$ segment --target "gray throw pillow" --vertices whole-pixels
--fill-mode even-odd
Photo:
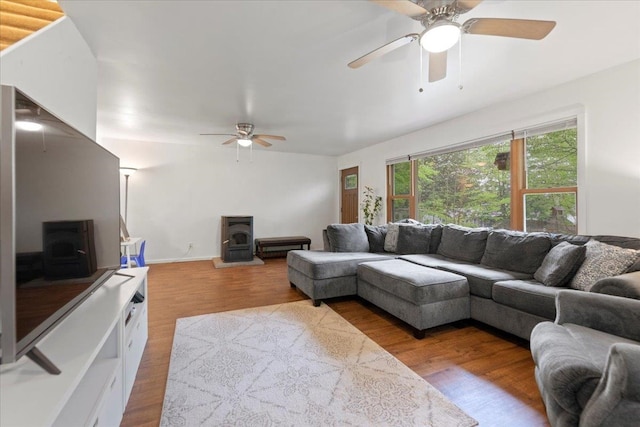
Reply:
[[[608,245],[595,240],[590,240],[586,245],[586,256],[585,260],[570,283],[571,288],[585,291],[589,291],[598,280],[608,277],[616,276],[625,272],[631,265],[635,263],[639,255],[638,251],[631,249],[626,249],[611,245]]]
[[[332,252],[369,252],[369,242],[363,224],[357,223],[351,224],[332,224],[327,227],[327,236],[329,240]]]
[[[481,264],[491,267],[512,271],[533,274],[539,268],[550,249],[551,245],[551,241],[546,233],[526,233],[517,231],[505,230],[492,230],[488,236],[485,251],[482,257]]]
[[[375,226],[365,225],[365,230],[369,243],[370,252],[379,253],[384,252],[384,245],[385,239],[387,232],[387,225]]]
[[[551,249],[544,259],[541,265],[534,274],[535,279],[547,286],[557,287],[566,285],[571,279],[574,273],[584,260],[586,251],[586,247],[572,244],[568,242],[562,242]]]
[[[437,253],[446,257],[474,263],[479,263],[484,253],[487,239],[490,230],[486,228],[471,228],[450,224],[444,226],[440,243],[438,247]]]
[[[400,224],[396,252],[398,254],[425,254],[429,253],[430,241],[430,234],[431,230],[428,226],[405,224]]]

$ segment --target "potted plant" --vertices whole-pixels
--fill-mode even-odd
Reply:
[[[361,205],[364,215],[364,220],[366,225],[372,225],[382,208],[382,197],[376,195],[372,187],[365,186],[364,195],[363,201]]]

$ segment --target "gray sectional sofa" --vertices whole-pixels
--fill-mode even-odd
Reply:
[[[616,315],[615,310],[597,312],[602,298],[607,299],[605,306],[637,307],[620,311],[621,319],[606,319],[610,323],[640,323],[640,239],[627,237],[568,235],[541,233],[525,233],[506,230],[427,224],[410,220],[404,223],[379,226],[366,226],[362,224],[333,224],[325,229],[325,251],[290,251],[287,259],[289,281],[319,305],[322,299],[342,296],[357,295],[413,326],[415,337],[422,338],[426,329],[458,320],[471,318],[531,341],[536,367],[536,377],[553,426],[577,425],[599,381],[617,381],[607,369],[613,369],[638,352],[634,346],[640,338],[637,334],[616,335],[615,328],[598,333],[578,335],[559,320],[558,301],[582,298],[597,310],[589,315],[597,319]],[[590,412],[608,420],[626,418],[615,411],[602,415],[602,401],[612,400],[611,390],[605,389],[599,402],[588,406]],[[640,394],[625,400],[624,413],[640,416]],[[588,374],[575,359],[581,345],[594,361]],[[576,383],[557,381],[558,375],[562,378],[589,378],[588,388]],[[567,336],[573,336],[573,353],[560,350],[568,341]],[[626,389],[638,391],[640,378],[636,375],[629,380],[636,385]],[[633,367],[626,367],[634,374],[640,373],[640,361],[636,359]],[[612,343],[620,343],[621,348],[615,347],[617,358],[609,354]],[[562,333],[546,332],[556,327],[564,328]],[[597,343],[584,344],[586,338]],[[631,345],[635,352],[629,352],[626,346]]]
[[[640,259],[620,267],[624,273],[611,275],[598,271],[589,276],[584,261],[588,251],[598,254],[600,242],[607,246],[630,250],[640,250],[640,239],[626,237],[566,235],[543,233],[530,233],[484,228],[469,228],[452,225],[427,225],[413,222],[367,227],[362,224],[336,224],[328,226],[325,232],[325,251],[290,251],[287,258],[289,281],[312,299],[317,306],[324,299],[341,296],[358,295],[366,299],[357,281],[373,285],[359,277],[359,264],[366,263],[367,267],[360,268],[360,274],[371,275],[372,263],[383,260],[402,260],[394,264],[395,273],[400,274],[404,268],[415,272],[414,265],[426,267],[424,274],[433,274],[433,269],[464,276],[468,283],[468,311],[459,318],[472,318],[528,340],[535,325],[543,321],[554,320],[556,315],[555,299],[560,290],[585,291],[617,295],[640,299]],[[375,284],[377,299],[388,301],[383,308],[393,314],[401,308],[389,304],[401,305],[417,303],[409,297],[400,295],[381,282],[382,274],[379,279]],[[398,316],[420,331],[421,325]],[[450,322],[450,320],[428,323],[431,327]]]

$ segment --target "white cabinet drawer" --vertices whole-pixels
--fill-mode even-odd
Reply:
[[[122,396],[122,389],[123,385],[122,380],[122,370],[118,370],[118,372],[111,382],[103,403],[103,405],[99,410],[97,418],[92,425],[95,427],[115,427],[119,426],[122,419],[124,410]]]
[[[131,325],[132,329],[128,335],[129,337],[125,342],[124,352],[125,374],[126,381],[125,388],[125,401],[127,403],[135,381],[135,377],[142,357],[148,336],[147,304],[143,304],[142,311],[135,321],[133,325]]]

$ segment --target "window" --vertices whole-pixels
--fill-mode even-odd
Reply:
[[[527,138],[518,143],[524,144],[525,175],[524,184],[521,189],[522,196],[517,199],[523,203],[522,224],[516,223],[516,227],[529,231],[548,231],[577,234],[577,134],[576,129],[568,129],[548,133]]]
[[[415,159],[388,165],[389,194],[388,201],[388,219],[392,221],[411,217],[426,223],[453,223],[473,227],[509,228],[519,230],[577,233],[577,133],[574,120],[546,126],[527,132],[520,132],[521,138],[513,138],[509,135],[494,137],[484,143],[474,143],[453,151],[411,156]]]
[[[417,210],[416,219],[426,223],[452,223],[468,226],[486,226],[508,228],[510,224],[510,179],[508,170],[501,170],[493,163],[499,154],[509,150],[510,143],[507,141],[469,149],[427,157],[416,160],[418,170],[416,198]]]
[[[404,162],[391,165],[388,169],[389,196],[388,199],[388,211],[393,221],[397,221],[405,218],[409,218],[414,211],[413,196],[413,182],[412,178],[414,174],[412,170],[414,166],[411,162]]]

